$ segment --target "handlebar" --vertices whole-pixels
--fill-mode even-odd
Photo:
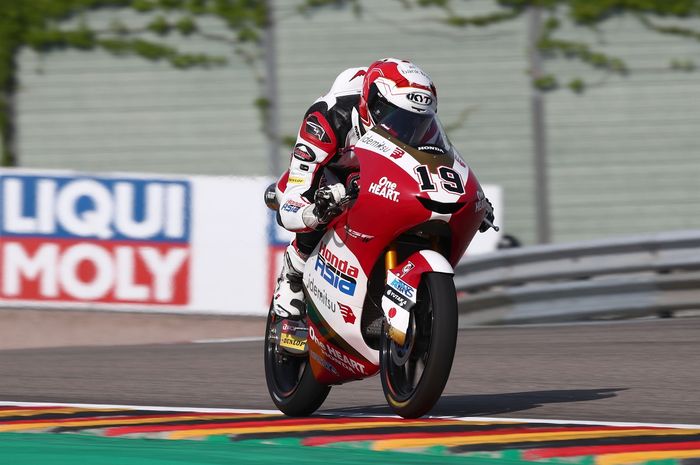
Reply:
[[[487,224],[487,226],[497,232],[500,231],[500,228],[492,223],[491,221],[486,218],[484,218],[483,222]]]
[[[359,173],[354,173],[348,177],[346,185],[346,198],[348,198],[348,201],[354,199],[359,195],[360,187],[359,182],[360,178]]]

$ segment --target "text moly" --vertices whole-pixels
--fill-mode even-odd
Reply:
[[[187,300],[187,278],[189,251],[186,247],[140,246],[60,241],[56,243],[49,243],[36,239],[4,240],[0,250],[2,257],[2,281],[0,287],[3,298],[33,300],[78,300],[104,302],[119,302],[182,304]]]

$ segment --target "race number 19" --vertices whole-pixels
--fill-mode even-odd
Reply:
[[[438,176],[440,179],[442,188],[448,192],[458,195],[464,194],[465,192],[462,180],[459,174],[451,168],[446,166],[440,166],[438,169]],[[432,176],[427,165],[420,165],[414,169],[418,176],[420,184],[420,189],[422,192],[438,190],[433,182]]]

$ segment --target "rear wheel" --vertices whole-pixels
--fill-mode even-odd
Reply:
[[[308,416],[318,409],[326,398],[330,390],[330,386],[319,384],[314,377],[308,359],[308,353],[303,355],[293,355],[278,347],[276,330],[280,319],[271,310],[267,320],[264,360],[266,381],[271,398],[279,410],[289,416]]]
[[[425,273],[419,287],[416,305],[412,308],[409,326],[404,344],[400,346],[389,337],[386,330],[382,332],[380,355],[381,381],[385,396],[392,410],[404,418],[417,418],[428,412],[434,405],[442,394],[450,373],[456,345],[458,312],[454,283],[451,275],[438,273]]]

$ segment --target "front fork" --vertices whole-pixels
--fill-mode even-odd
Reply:
[[[422,275],[428,272],[436,272],[454,275],[453,268],[445,258],[437,251],[428,249],[416,251],[398,265],[396,245],[392,243],[386,251],[385,256],[386,282],[381,303],[388,329],[388,336],[399,345],[403,346],[406,340],[406,334],[409,326],[411,309],[416,303],[418,289]],[[437,241],[433,242],[433,249],[437,249]]]
[[[385,254],[385,269],[387,272],[391,269],[396,268],[397,255],[397,251],[395,243],[391,243]]]

